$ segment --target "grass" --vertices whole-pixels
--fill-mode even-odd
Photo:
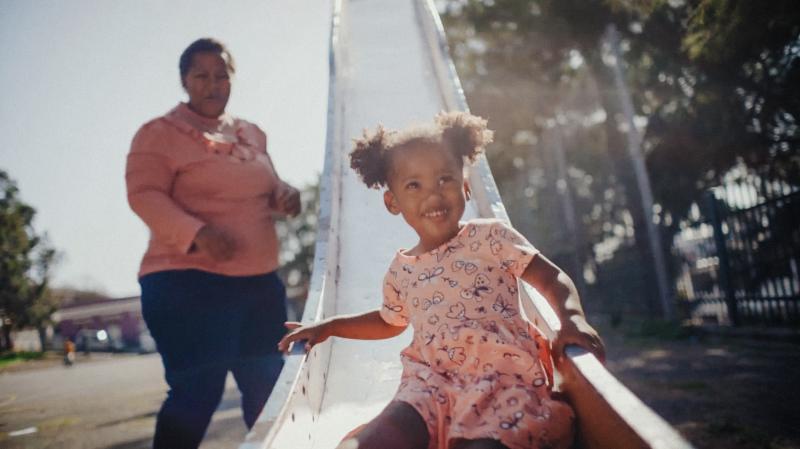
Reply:
[[[18,363],[30,360],[35,360],[40,359],[44,357],[45,353],[43,352],[19,351],[21,352],[11,352],[3,353],[0,357],[0,368],[2,368]]]
[[[626,326],[623,326],[623,331],[625,336],[631,338],[652,338],[662,340],[681,340],[689,338],[694,335],[691,328],[682,325],[676,322],[660,320],[647,319],[630,323]]]

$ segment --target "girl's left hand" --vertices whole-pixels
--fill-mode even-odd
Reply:
[[[555,339],[552,344],[552,349],[553,357],[557,360],[564,357],[564,350],[567,345],[576,345],[594,354],[602,364],[605,362],[605,347],[602,340],[596,330],[588,324],[583,316],[579,315],[575,315],[567,319],[562,320],[562,326]]]

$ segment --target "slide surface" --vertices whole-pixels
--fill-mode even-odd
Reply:
[[[320,226],[315,256],[315,265],[303,322],[311,322],[336,314],[362,312],[380,307],[382,278],[397,248],[414,246],[416,237],[400,217],[386,212],[380,191],[367,189],[349,167],[348,155],[355,137],[380,123],[392,129],[430,121],[438,111],[467,109],[432,0],[336,0],[332,10],[329,109],[325,166],[321,183]],[[400,352],[410,341],[411,329],[397,338],[378,341],[357,341],[333,338],[317,346],[307,355],[291,355],[263,413],[240,449],[333,449],[350,430],[374,418],[393,396],[400,381]],[[464,218],[481,216],[508,219],[486,162],[483,157],[469,175],[474,194]],[[540,295],[528,288],[522,299],[527,316],[549,336],[559,323]],[[599,365],[594,357],[577,349],[573,355],[596,370]],[[687,446],[642,444],[635,447],[691,447]],[[631,395],[634,408],[627,413],[640,414],[636,398]],[[672,432],[661,419],[650,412],[667,433]],[[613,445],[584,444],[588,447],[623,447]]]

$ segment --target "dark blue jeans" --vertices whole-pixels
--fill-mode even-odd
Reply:
[[[277,350],[277,343],[285,333],[286,309],[285,287],[275,273],[254,276],[232,277],[195,270],[176,270],[149,274],[140,278],[143,315],[163,360],[166,381],[170,389],[158,415],[154,440],[154,449],[197,448],[222,397],[228,371],[232,372],[242,396],[241,405],[246,426],[251,428],[262,409],[283,366],[283,357]]]

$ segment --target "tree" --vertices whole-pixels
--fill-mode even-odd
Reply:
[[[281,266],[280,273],[287,287],[307,291],[313,267],[314,253],[318,225],[317,221],[319,210],[319,180],[304,187],[301,191],[302,210],[298,216],[282,220],[276,223],[276,228],[281,246],[280,260]],[[305,298],[303,297],[298,300],[294,307],[297,314],[301,316]]]
[[[465,0],[444,4],[444,20],[454,57],[473,111],[488,117],[497,130],[495,152],[488,155],[515,224],[527,221],[518,215],[534,215],[529,233],[548,239],[560,227],[552,202],[556,201],[548,170],[543,138],[556,124],[565,135],[571,187],[576,194],[576,209],[584,224],[587,265],[632,266],[618,261],[612,264],[602,261],[632,255],[626,248],[641,246],[642,225],[654,212],[641,210],[624,151],[624,124],[619,121],[619,99],[606,65],[607,53],[601,44],[607,26],[613,23],[622,34],[627,80],[632,92],[635,110],[645,132],[643,145],[662,225],[668,240],[707,188],[720,184],[728,171],[742,162],[762,176],[800,186],[800,147],[797,140],[797,121],[800,110],[800,9],[790,0],[756,3],[740,0]],[[545,241],[542,249],[564,247],[560,241]]]
[[[45,237],[37,234],[31,226],[36,210],[19,199],[19,191],[15,183],[4,170],[0,170],[0,229],[0,317],[2,324],[5,350],[13,350],[11,330],[32,327],[39,329],[41,340],[44,336],[44,330],[57,306],[49,294],[48,285],[50,271],[56,256],[55,250],[49,246]]]

